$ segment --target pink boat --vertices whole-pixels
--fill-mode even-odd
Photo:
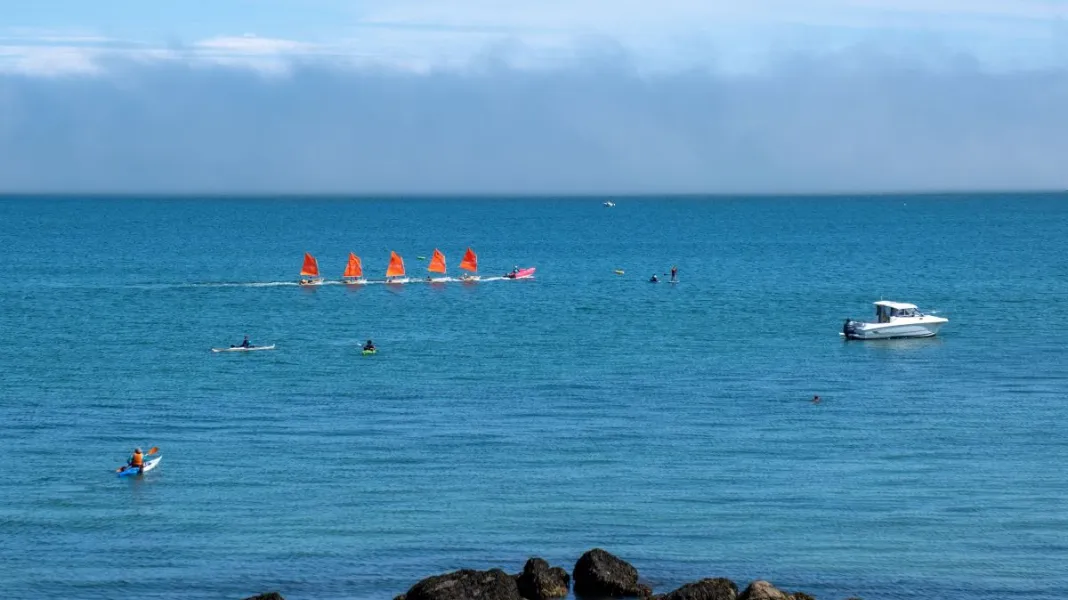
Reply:
[[[526,268],[524,269],[519,269],[503,276],[510,279],[519,279],[532,278],[535,272],[536,268]]]

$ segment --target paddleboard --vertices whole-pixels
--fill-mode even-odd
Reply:
[[[161,456],[155,456],[157,457],[145,461],[142,469],[126,467],[117,473],[118,477],[128,477],[140,475],[154,469],[158,465],[162,458]]]
[[[371,355],[375,355],[377,353],[377,349],[373,349],[375,350],[361,350],[361,354],[365,356]]]
[[[214,353],[227,352],[248,352],[253,351],[274,350],[276,345],[272,345],[266,346],[239,347],[223,348],[213,348],[210,350]]]

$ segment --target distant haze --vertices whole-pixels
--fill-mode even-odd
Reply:
[[[1063,2],[1022,1],[1006,16],[952,2],[932,18],[922,6],[876,18],[856,7],[879,3],[815,2],[817,23],[782,23],[767,14],[718,12],[674,0],[677,17],[623,4],[603,28],[584,28],[595,16],[551,2],[544,11],[511,14],[473,0],[465,0],[449,15],[420,2],[369,3],[392,20],[342,11],[351,3],[322,1],[307,4],[354,26],[346,35],[335,21],[300,18],[285,32],[286,17],[306,4],[278,2],[255,22],[272,35],[226,35],[208,28],[163,32],[150,20],[120,22],[121,38],[73,2],[44,2],[70,11],[61,33],[44,31],[51,16],[25,7],[21,27],[0,35],[0,192],[497,193],[720,193],[1068,189],[1068,10]],[[241,27],[240,15],[217,8],[221,30]],[[141,29],[166,42],[130,41]],[[405,23],[402,8],[419,7]]]

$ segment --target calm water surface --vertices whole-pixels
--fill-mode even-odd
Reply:
[[[0,378],[0,574],[6,598],[235,598],[275,588],[294,600],[391,598],[425,575],[461,567],[518,569],[528,556],[540,555],[569,569],[582,551],[600,545],[633,562],[659,592],[698,577],[764,578],[826,598],[1054,599],[1068,586],[1068,196],[1005,196],[622,199],[610,210],[597,199],[226,199],[9,198],[0,200]],[[538,267],[535,281],[305,289],[293,285],[305,250],[317,255],[325,275],[340,276],[349,250],[359,254],[370,277],[381,278],[393,249],[420,278],[435,246],[456,266],[468,245],[478,250],[484,276],[503,273],[514,265]],[[937,340],[844,344],[837,335],[845,316],[867,317],[878,298],[915,302],[952,320]],[[162,447],[163,466],[139,481],[118,480],[111,472],[135,445]],[[239,342],[244,333],[276,352],[212,355],[208,348]],[[645,283],[674,264],[681,270],[679,286]],[[380,355],[360,357],[359,345],[371,337]]]

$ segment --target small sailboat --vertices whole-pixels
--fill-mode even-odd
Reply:
[[[395,251],[391,251],[391,258],[386,273],[386,283],[391,284],[403,284],[409,282],[409,278],[405,277],[405,270],[403,260]]]
[[[464,274],[461,276],[461,280],[468,282],[480,281],[480,276],[477,275],[478,261],[476,253],[469,247],[468,247],[459,267],[462,270],[468,271],[471,274]]]
[[[311,286],[322,285],[323,280],[320,276],[318,265],[316,258],[309,253],[305,252],[304,261],[300,274],[301,276],[299,283],[302,286]]]
[[[436,278],[432,276],[428,277],[428,281],[436,283],[447,282],[448,278],[443,276],[447,273],[446,261],[444,254],[437,249],[435,249],[428,268],[428,272],[441,274],[443,277]]]
[[[345,270],[343,274],[343,279],[346,284],[355,285],[365,284],[366,282],[363,276],[362,265],[358,256],[350,252],[348,262]]]

